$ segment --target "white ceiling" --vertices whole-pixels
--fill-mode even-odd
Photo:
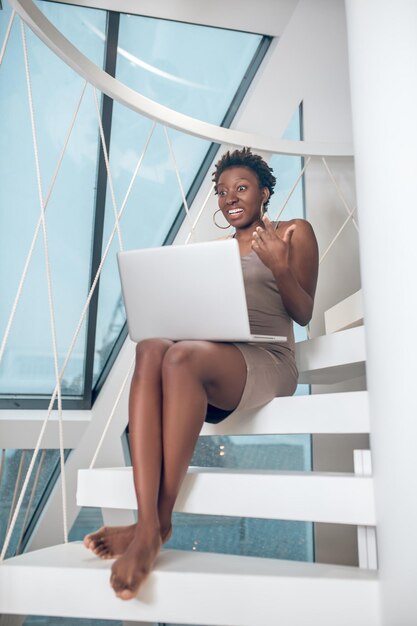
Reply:
[[[60,0],[61,3],[72,4],[135,14],[157,17],[179,21],[232,29],[274,36],[281,36],[299,0]]]

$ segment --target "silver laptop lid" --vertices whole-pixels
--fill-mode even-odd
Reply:
[[[118,258],[124,301],[127,315],[129,334],[132,340],[136,342],[147,338],[162,337],[174,340],[201,339],[224,341],[250,341],[250,332],[245,293],[238,244],[235,239],[185,245],[169,246],[120,252]]]

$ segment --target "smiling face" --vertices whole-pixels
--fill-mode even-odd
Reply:
[[[248,167],[230,167],[222,172],[219,179],[216,190],[218,195],[218,205],[228,223],[232,225],[236,228],[249,228],[261,222],[261,205],[269,198],[269,192],[267,188],[260,188],[259,180],[256,174]]]

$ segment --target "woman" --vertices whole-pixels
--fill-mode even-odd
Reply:
[[[150,572],[161,547],[170,537],[172,511],[204,421],[219,422],[237,408],[253,408],[266,403],[276,396],[291,395],[295,390],[297,381],[292,320],[304,326],[311,320],[318,267],[318,253],[316,239],[309,223],[299,219],[273,224],[264,214],[276,181],[271,169],[261,157],[244,148],[224,155],[216,165],[214,179],[219,209],[228,223],[234,227],[240,251],[252,333],[287,336],[287,344],[239,344],[202,341],[170,341],[162,338],[141,341],[136,347],[136,365],[132,380],[129,404],[129,426],[135,488],[140,515],[138,523],[127,527],[103,528],[85,537],[84,544],[102,559],[118,557],[112,568],[111,583],[118,597],[126,600],[135,596],[143,580]]]

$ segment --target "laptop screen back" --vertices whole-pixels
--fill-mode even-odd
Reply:
[[[174,340],[197,339],[224,341],[249,340],[250,333],[245,293],[238,244],[235,239],[201,243],[126,251],[118,254],[118,260],[130,338],[136,342],[148,338],[162,337]]]

